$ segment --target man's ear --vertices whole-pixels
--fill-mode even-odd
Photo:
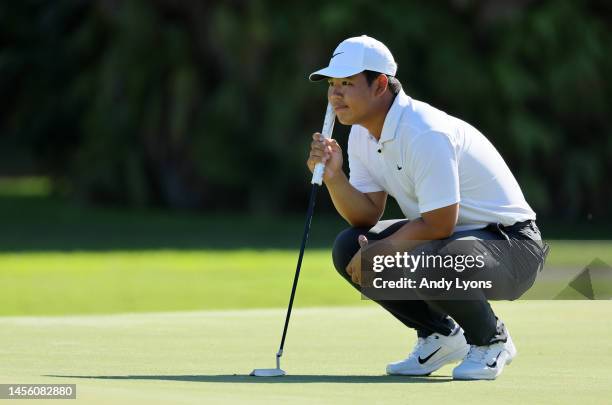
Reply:
[[[378,96],[383,95],[386,90],[388,86],[388,77],[384,74],[380,74],[377,78],[375,82],[376,82],[376,88],[375,95]]]

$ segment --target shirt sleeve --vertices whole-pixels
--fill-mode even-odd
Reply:
[[[353,126],[350,131],[347,149],[349,165],[349,181],[351,185],[361,192],[366,193],[384,191],[382,188],[371,175],[363,160],[367,152],[364,142],[363,135],[357,127]]]
[[[454,204],[460,201],[460,193],[457,154],[455,149],[448,136],[440,132],[426,132],[417,137],[409,149],[408,163],[410,162],[417,200],[420,213],[427,212]]]

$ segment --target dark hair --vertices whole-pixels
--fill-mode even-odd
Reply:
[[[393,95],[397,95],[402,88],[401,82],[394,76],[386,75],[388,79],[388,86]],[[365,70],[364,72],[366,80],[369,86],[371,85],[376,78],[383,73],[373,71],[369,70]]]

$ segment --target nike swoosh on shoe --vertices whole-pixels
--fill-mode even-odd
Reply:
[[[441,348],[440,346],[439,348],[431,353],[431,354],[424,358],[422,359],[419,355],[418,360],[419,364],[423,364],[425,363],[438,352]]]
[[[502,352],[500,350],[500,353],[498,353],[497,357],[496,357],[494,362],[490,364],[487,364],[487,367],[492,368],[493,368],[497,366],[497,361]]]

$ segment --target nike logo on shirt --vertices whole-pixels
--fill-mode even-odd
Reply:
[[[425,363],[438,352],[441,348],[440,346],[439,348],[423,359],[419,356],[418,359],[419,364],[423,364]]]

